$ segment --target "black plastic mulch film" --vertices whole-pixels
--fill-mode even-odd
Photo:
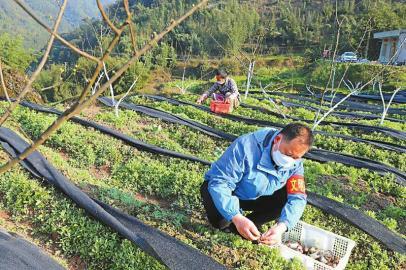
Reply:
[[[382,117],[378,115],[368,114],[361,114],[353,112],[332,111],[329,115],[336,116],[343,118],[355,119],[378,120]],[[308,109],[312,111],[317,111],[319,110],[315,107],[299,103],[283,101],[282,100],[281,104],[286,107],[300,107]],[[272,112],[264,108],[250,105],[242,103],[241,106],[244,107],[262,111],[263,112],[277,116],[282,118],[282,115]],[[405,120],[398,119],[389,117],[384,118],[391,121],[402,123],[406,122]],[[294,120],[298,120],[307,122],[312,123],[313,121],[306,120],[291,116],[286,116],[289,118]],[[320,125],[331,124],[341,124],[338,122],[323,121]],[[287,93],[283,93],[277,92],[276,95],[274,91],[268,94],[270,95],[283,96]],[[261,98],[257,97],[256,99],[261,100],[266,100],[266,98]],[[326,110],[321,110],[324,112]]]
[[[406,140],[406,133],[401,131],[389,128],[350,123],[335,122],[327,121],[323,121],[320,125],[329,125],[337,127],[343,126],[352,129],[356,130],[360,130],[370,132],[380,132],[398,139]],[[215,114],[224,118],[249,124],[252,124],[264,126],[282,127],[285,125],[264,120],[255,119],[229,114]],[[164,97],[161,96],[145,95],[143,96],[152,99],[161,101],[165,101],[174,105],[188,105],[210,113],[212,113],[208,107],[192,103]],[[266,109],[250,105],[246,105],[244,106],[259,110],[265,113],[283,118],[283,116],[277,113],[270,111]],[[313,123],[313,121],[308,120],[304,120],[293,117],[290,119]],[[332,135],[335,136],[335,134]]]
[[[0,227],[0,270],[42,270],[46,269],[51,270],[61,270],[65,269],[39,248],[33,244],[27,241],[21,237],[13,233],[6,231]]]
[[[382,99],[381,96],[375,95],[360,94],[358,95],[353,96],[353,99],[357,100],[366,101],[364,100],[369,101],[367,100],[377,101],[381,102]],[[394,103],[402,103],[402,104],[406,103],[406,90],[404,90],[399,92],[395,95],[395,96],[392,101]],[[392,94],[383,94],[385,102],[389,102],[392,97]],[[344,95],[338,95],[341,97]]]
[[[395,176],[395,181],[399,184],[406,185],[406,174],[399,170],[376,161],[360,157],[357,157],[350,155],[338,153],[321,149],[313,149],[305,155],[305,158],[320,162],[327,162],[332,161],[360,168],[366,168],[372,171],[374,171],[382,175],[388,173],[393,173]],[[125,102],[123,102],[119,105],[125,108],[149,115],[149,116],[162,119],[162,120],[174,123],[182,124],[182,121],[187,121],[188,126],[199,130],[207,134],[214,134],[230,141],[234,140],[237,136],[228,133],[226,137],[221,136],[225,133],[193,121],[184,119],[166,112],[148,107]],[[111,99],[104,97],[98,99],[104,104],[108,106],[112,106]],[[228,115],[221,115],[228,118],[231,117],[233,118],[238,116]],[[173,102],[174,100],[162,97],[158,97]],[[207,107],[201,106],[203,110],[209,110]],[[279,124],[275,127],[280,128],[284,126]],[[198,128],[194,128],[195,124]],[[210,131],[208,133],[204,131]]]
[[[312,192],[308,192],[308,203],[320,209],[325,212],[333,215],[356,227],[370,235],[389,249],[397,252],[406,253],[406,241],[388,229],[379,222],[364,214],[360,211],[344,204],[330,199]],[[209,165],[212,163],[197,158],[191,159],[187,156],[152,145],[143,143],[139,145],[134,143],[134,139],[119,132],[90,121],[81,119],[75,117],[71,120],[83,125],[92,127],[106,134],[113,136],[134,147],[141,147],[138,149],[150,152],[200,162],[205,165]],[[142,234],[138,234],[148,240],[151,235],[157,231],[143,224],[135,218],[124,214],[98,201],[95,202],[100,205],[114,217],[118,217],[120,222],[125,224],[129,228],[138,233],[140,228],[144,227],[148,229],[147,238]],[[24,101],[22,105],[41,112],[58,114],[62,113],[54,109],[47,108]],[[0,138],[5,149],[10,148],[6,139],[17,135],[11,135],[7,129],[8,134],[3,138],[2,134],[5,129],[1,127],[0,132]],[[23,165],[38,177],[40,175],[34,167],[30,165],[30,159],[26,159]],[[45,162],[47,169],[52,168],[52,170],[57,172],[52,175],[60,175],[53,167],[36,152],[37,157],[42,161],[38,164]],[[48,180],[50,183],[58,186],[61,181],[67,181],[72,185],[67,179],[58,177],[57,181],[54,179]],[[160,233],[164,240],[168,241],[169,236]],[[68,193],[62,190],[66,194],[76,202]],[[12,148],[9,153],[16,153]],[[34,165],[39,163],[34,160]],[[174,240],[175,244],[180,241]],[[217,269],[215,268],[204,268],[207,269]],[[182,266],[182,261],[178,263]],[[185,269],[183,268],[173,268],[176,269]],[[75,186],[75,192],[78,190]],[[192,256],[192,260],[196,259]],[[172,253],[167,256],[172,256]],[[100,220],[98,216],[95,217]],[[79,204],[81,207],[86,208]],[[201,260],[197,262],[201,263]]]
[[[354,110],[361,109],[365,111],[381,113],[384,110],[381,106],[364,103],[349,101],[345,100],[347,101],[344,101],[342,106]],[[389,108],[387,113],[396,114],[402,114],[406,113],[406,110],[401,108]],[[327,101],[333,101],[333,103],[339,102],[340,101],[340,97],[333,97],[335,98],[329,97],[325,97],[326,102]],[[322,95],[316,95],[316,98],[320,98],[321,100]]]
[[[329,114],[335,116],[342,118],[356,119],[377,120],[381,119],[381,115],[367,114],[361,114],[354,112],[350,112],[334,111]],[[277,92],[272,92],[268,95],[275,96],[283,96],[288,98],[293,99],[310,102],[316,105],[316,101],[299,95],[290,94]],[[318,108],[309,105],[298,103],[287,101],[281,101],[282,105],[286,107],[299,107],[308,109],[317,112]],[[402,123],[406,122],[405,120],[398,119],[386,116],[385,119],[393,122],[397,122]],[[257,100],[265,100],[265,98],[259,98],[258,96]],[[329,124],[328,120],[323,123]],[[404,110],[403,114],[406,113]],[[324,112],[326,110],[321,110]],[[331,124],[335,122],[330,122]],[[382,111],[379,112],[382,113]]]
[[[321,162],[326,162],[333,161],[349,165],[356,167],[365,168],[375,171],[382,174],[387,173],[392,173],[396,175],[397,179],[400,184],[405,184],[406,177],[404,173],[397,169],[372,160],[334,152],[320,149],[313,149],[304,157]],[[128,109],[134,110],[172,123],[182,124],[198,130],[206,134],[232,141],[238,137],[234,135],[225,133],[199,123],[186,119],[181,118],[162,111],[143,106],[139,106],[131,103],[121,102],[122,106]],[[75,117],[71,120],[83,125],[92,127],[102,132],[110,135],[118,139],[126,141],[131,145],[143,150],[147,149],[156,153],[177,157],[193,161],[196,161],[206,165],[210,164],[209,162],[193,156],[179,153],[142,142],[131,137],[109,128],[87,120]],[[27,102],[23,102],[22,105],[41,112],[57,114],[61,114],[61,112],[51,108],[47,108]],[[107,98],[99,98],[105,104],[111,106],[111,101]]]
[[[333,112],[329,115],[337,116],[341,118],[354,119],[377,120],[381,119],[381,116],[366,114],[363,115],[355,113],[349,112]],[[345,126],[354,129],[365,129],[363,128],[359,128],[360,126],[369,127],[375,130],[380,132],[383,130],[387,131],[387,129],[381,127],[353,124],[348,125],[347,123],[339,122],[327,121],[323,121],[319,124],[322,125]],[[255,110],[260,111],[267,114],[276,116],[281,118],[284,117],[280,114],[276,113],[264,108],[247,104],[241,103],[241,107],[249,108]],[[286,107],[300,107],[308,109],[312,111],[318,111],[318,109],[314,107],[308,105],[290,102],[282,101],[281,104]],[[306,122],[309,123],[313,123],[313,120],[300,119],[300,118],[288,115],[286,117],[293,120]],[[401,123],[405,123],[406,121],[399,119],[387,117],[385,119],[389,121]],[[266,100],[263,98],[258,98],[258,100]],[[323,109],[322,112],[326,112]]]
[[[375,101],[382,102],[382,99],[380,95],[379,95],[357,94],[359,95],[352,95],[349,99],[356,101]],[[406,103],[406,90],[403,90],[398,92],[395,96],[392,101],[394,103]],[[392,97],[392,94],[383,94],[383,95],[385,102],[389,102]],[[345,95],[338,93],[335,95],[339,98],[341,98]]]
[[[369,112],[381,114],[383,110],[382,106],[374,104],[375,105],[346,100],[336,108],[340,109]],[[319,104],[321,96],[320,94],[313,96],[305,94],[299,94],[279,92],[267,92],[268,95],[275,96],[283,96],[288,98],[297,100],[304,101],[315,104]],[[402,108],[389,108],[388,113],[391,114],[406,114],[406,109]],[[254,90],[249,92],[251,94],[263,94],[263,92]],[[342,96],[335,96],[333,103],[341,100]],[[333,98],[325,95],[324,100],[329,101],[333,100]]]
[[[145,252],[155,258],[170,269],[178,269],[185,270],[194,269],[198,270],[204,265],[206,269],[227,269],[209,257],[205,255],[196,249],[189,246],[172,237],[161,232],[143,223],[136,218],[126,214],[121,211],[90,197],[72,183],[60,172],[51,165],[39,152],[35,151],[21,163],[29,172],[39,179],[43,179],[63,192],[78,205],[84,209],[89,214],[135,244]],[[6,128],[0,127],[0,141],[3,147],[10,155],[15,156],[24,151],[30,145],[14,132]]]
[[[360,114],[348,112],[333,112],[329,115],[336,116],[337,116],[341,118],[358,119],[374,120],[378,120],[381,119],[381,116],[374,115],[368,114]],[[294,102],[282,101],[281,104],[286,107],[291,108],[304,108],[313,111],[317,111],[319,110],[315,107],[308,105]],[[392,121],[392,122],[405,123],[406,121],[404,120],[394,118],[386,117],[385,120]],[[327,110],[322,110],[323,113]]]
[[[350,96],[347,100],[359,102],[375,102],[375,104],[381,105],[382,103],[382,98],[380,95],[364,93],[365,94],[355,94]],[[397,103],[401,104],[406,103],[406,89],[404,90],[398,91],[394,97],[393,98],[392,103]],[[307,86],[303,84],[294,84],[294,88],[301,89],[304,94],[308,96],[312,96],[311,95],[306,89],[308,85]],[[393,93],[383,93],[384,100],[385,102],[389,102],[392,97]],[[341,93],[337,93],[334,95],[338,98],[341,98],[345,96],[345,95]],[[288,88],[288,84],[284,86],[280,86],[278,90],[281,90],[285,88]],[[318,90],[322,90],[321,88],[316,86],[312,86],[310,85],[311,88],[314,87],[316,91]],[[262,91],[254,90],[250,90],[250,92],[263,93]],[[291,86],[290,84],[289,87]]]
[[[252,119],[245,117],[228,114],[216,114],[210,111],[208,107],[174,99],[160,96],[144,95],[144,97],[159,101],[164,101],[174,105],[187,105],[192,106],[198,109],[230,120],[263,126],[267,126],[281,128],[285,125],[263,120]],[[333,134],[322,131],[315,131],[316,134],[321,134],[327,136],[340,138],[357,142],[361,142],[369,144],[388,150],[396,151],[402,153],[406,153],[406,148],[402,146],[390,143],[379,141],[363,139],[351,136],[338,134]],[[332,122],[324,122],[333,126],[337,126],[344,125],[350,128],[359,129],[371,132],[375,131],[382,132],[386,134],[402,140],[406,139],[406,133],[392,129],[371,126]],[[258,110],[262,112],[282,118],[283,116],[277,113],[271,111],[264,108],[250,105],[244,105],[247,107]],[[107,105],[112,106],[107,99],[103,98],[99,101],[105,102]],[[304,121],[297,118],[291,118],[297,120]]]
[[[88,120],[76,117],[74,117],[70,120],[87,127],[91,127],[101,132],[109,135],[120,140],[124,141],[128,144],[135,147],[140,150],[147,150],[150,152],[180,158],[187,160],[199,162],[209,166],[210,162],[201,159],[190,155],[180,153],[166,149],[150,144],[141,141],[119,132],[115,130]],[[22,101],[21,105],[40,112],[46,113],[50,113],[59,115],[63,113],[53,108],[44,107],[30,102]]]

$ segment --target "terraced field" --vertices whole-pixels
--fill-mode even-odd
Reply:
[[[142,151],[108,135],[73,122],[68,122],[39,149],[46,159],[88,195],[138,218],[143,222],[199,250],[227,267],[235,269],[303,269],[297,260],[289,262],[281,258],[277,250],[245,241],[237,236],[221,232],[210,227],[206,220],[200,200],[199,188],[208,166],[200,163]],[[89,216],[68,198],[51,186],[35,179],[20,166],[0,176],[0,194],[1,208],[13,222],[28,224],[31,236],[43,245],[49,247],[52,254],[62,257],[63,264],[73,269],[164,269],[164,266],[115,232]],[[394,174],[390,173],[383,175],[365,168],[358,168],[335,162],[323,163],[306,159],[305,164],[306,185],[308,190],[351,206],[380,222],[397,235],[404,238],[406,225],[406,190],[404,185],[396,183]],[[212,162],[218,158],[231,142],[225,139],[212,136],[198,130],[122,108],[117,118],[112,109],[100,103],[82,113],[81,117],[99,123],[143,142]],[[302,219],[306,222],[352,239],[357,242],[347,269],[404,269],[406,265],[405,255],[391,250],[371,236],[340,219],[308,205]],[[218,116],[189,105],[177,105],[140,96],[132,96],[126,102],[158,109],[191,120],[236,136],[257,130],[264,126],[232,120]],[[316,148],[373,160],[404,172],[406,168],[406,155],[404,151],[393,151],[371,145],[367,142],[357,142],[337,137],[318,134],[315,141]],[[28,142],[39,136],[55,119],[55,115],[38,112],[20,105],[7,125]],[[406,146],[406,141],[378,132],[371,133],[339,126],[320,125],[320,131],[395,144],[402,147]],[[290,121],[258,110],[240,107],[232,115],[272,122],[282,125]],[[271,103],[251,97],[243,102],[277,113]],[[310,119],[312,112],[299,109],[282,108],[286,114],[303,119]],[[405,123],[385,121],[385,127],[402,131],[406,130]],[[198,96],[193,94],[171,96],[178,100],[194,102]],[[357,123],[373,126],[379,125],[377,120],[356,120]],[[327,121],[344,122],[336,117],[328,117]],[[2,151],[2,161],[8,156]],[[7,104],[1,103],[2,111]],[[403,115],[395,117],[405,120]]]

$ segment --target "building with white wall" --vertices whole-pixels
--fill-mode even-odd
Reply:
[[[382,32],[374,33],[374,38],[382,40],[379,59],[378,60],[380,63],[387,64],[390,60],[391,64],[402,65],[406,65],[406,28],[401,30],[395,30]]]

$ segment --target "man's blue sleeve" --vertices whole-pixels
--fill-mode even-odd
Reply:
[[[281,215],[278,222],[284,222],[289,230],[295,227],[297,223],[300,219],[304,211],[305,207],[307,203],[307,197],[305,192],[304,173],[303,164],[302,162],[297,170],[294,173],[287,181],[287,202],[282,210]]]
[[[243,144],[240,137],[232,143],[218,160],[212,164],[210,170],[206,173],[205,178],[208,182],[208,189],[210,194],[217,209],[224,218],[229,222],[236,215],[240,213],[239,199],[231,193],[236,189],[236,185],[242,178],[244,171],[244,164],[245,154]]]

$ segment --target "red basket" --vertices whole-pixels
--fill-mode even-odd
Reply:
[[[226,103],[222,101],[218,101],[212,100],[210,104],[210,110],[215,113],[221,113],[225,114],[230,113],[232,112],[233,108],[231,103]]]

